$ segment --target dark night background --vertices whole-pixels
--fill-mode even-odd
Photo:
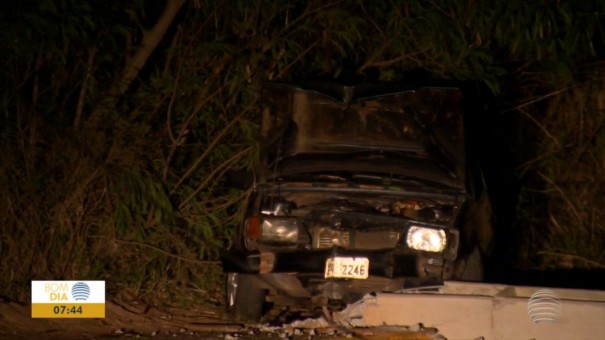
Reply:
[[[108,281],[108,294],[129,294],[159,301],[220,304],[221,279],[218,253],[231,238],[244,194],[221,185],[228,170],[254,166],[257,149],[254,142],[258,120],[258,89],[262,81],[347,78],[362,81],[430,82],[437,79],[464,85],[469,91],[474,110],[469,114],[469,141],[473,141],[472,161],[481,163],[492,202],[496,232],[494,248],[487,264],[488,281],[604,289],[602,270],[605,266],[605,213],[602,208],[605,185],[605,84],[603,77],[605,1],[408,1],[125,1],[38,0],[1,3],[0,38],[1,77],[0,170],[0,295],[12,300],[26,301],[31,279],[100,279]]]

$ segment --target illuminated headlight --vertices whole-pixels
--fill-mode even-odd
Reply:
[[[436,229],[416,226],[409,227],[409,230],[407,236],[407,245],[411,248],[417,250],[432,252],[441,252],[445,249],[446,243],[446,234],[444,230],[440,229]]]

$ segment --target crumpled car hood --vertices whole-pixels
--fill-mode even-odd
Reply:
[[[305,175],[309,177],[308,181],[313,181],[312,176],[316,174],[337,174],[353,176],[358,175],[383,175],[385,182],[390,179],[407,180],[416,180],[430,186],[447,191],[454,191],[462,194],[465,190],[464,184],[449,169],[430,159],[418,157],[414,158],[404,154],[374,155],[370,153],[361,155],[339,154],[321,155],[316,154],[288,157],[281,161],[267,177],[268,180],[289,178],[296,177],[303,180]]]
[[[373,164],[374,168],[365,170],[387,174],[400,168],[399,174],[424,176],[428,180],[440,182],[462,190],[465,186],[463,122],[460,91],[455,88],[428,88],[412,89],[388,83],[379,83],[354,86],[347,86],[325,83],[302,83],[298,85],[266,84],[263,90],[263,100],[261,130],[261,159],[267,172],[291,171],[295,167],[300,171],[302,165],[292,165],[306,157],[312,157],[319,161],[307,165],[314,168],[324,167],[334,169],[341,167],[345,170]],[[379,158],[371,161],[357,159],[355,155],[374,155]]]

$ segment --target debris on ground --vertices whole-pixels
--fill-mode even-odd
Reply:
[[[318,318],[309,318],[302,320],[297,320],[286,325],[289,327],[294,328],[314,329],[326,327],[330,326],[330,323],[322,316]]]
[[[359,327],[364,325],[363,318],[364,312],[367,306],[376,304],[376,296],[372,294],[366,294],[362,299],[354,303],[350,304],[343,310],[332,314],[332,318],[335,323],[345,327]]]
[[[107,302],[105,320],[78,319],[48,320],[31,318],[29,306],[12,303],[0,304],[0,338],[28,339],[37,334],[53,332],[56,336],[67,338],[79,337],[100,338],[195,338],[232,340],[262,338],[303,340],[322,338],[355,338],[428,339],[433,340],[440,339],[436,329],[426,328],[421,325],[401,326],[363,327],[363,310],[377,301],[374,295],[366,295],[362,300],[348,305],[344,310],[333,312],[324,310],[322,315],[295,320],[288,323],[245,325],[228,323],[221,319],[216,312],[210,311],[203,317],[188,311],[172,310],[168,316],[166,311],[155,309],[143,309],[125,303]]]

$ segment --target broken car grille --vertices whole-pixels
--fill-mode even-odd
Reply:
[[[322,249],[336,247],[341,247],[347,249],[374,250],[395,248],[399,242],[401,233],[397,231],[371,231],[349,230],[337,230],[325,227],[314,228],[312,233],[313,249]]]

